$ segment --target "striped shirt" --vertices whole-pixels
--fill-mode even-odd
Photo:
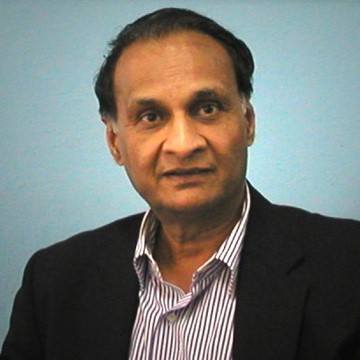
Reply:
[[[158,222],[150,209],[144,216],[134,257],[134,266],[140,283],[138,310],[133,328],[130,349],[129,360],[198,360],[225,360],[232,359],[233,336],[234,328],[233,323],[236,301],[235,292],[237,272],[250,206],[249,190],[246,185],[246,194],[241,216],[228,238],[224,241],[216,253],[197,270],[193,275],[190,291],[186,294],[179,288],[162,280],[160,271],[152,255],[152,251],[158,226]]]

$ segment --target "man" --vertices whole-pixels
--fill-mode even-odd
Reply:
[[[2,350],[1,359],[239,359],[244,360],[279,359],[360,359],[360,223],[349,220],[331,219],[293,208],[273,205],[261,196],[246,180],[247,149],[254,141],[255,117],[251,103],[253,59],[246,45],[213,21],[188,10],[163,9],[139,19],[125,28],[114,41],[97,78],[96,91],[100,104],[100,113],[106,128],[108,146],[116,162],[124,167],[135,188],[151,207],[149,212],[117,221],[99,229],[80,234],[35,254],[27,265],[22,286],[16,298],[9,332]]]

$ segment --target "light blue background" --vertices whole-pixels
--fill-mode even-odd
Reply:
[[[249,180],[274,202],[290,204],[334,216],[360,218],[360,140],[360,1],[239,1],[128,1],[42,0],[32,1],[0,0],[0,257],[0,343],[5,335],[13,297],[19,285],[25,262],[34,251],[85,229],[92,228],[134,212],[145,209],[146,205],[133,191],[122,169],[115,166],[106,149],[103,124],[97,118],[97,103],[92,89],[93,78],[105,52],[107,42],[126,24],[144,13],[166,6],[190,7],[214,18],[245,40],[253,51],[256,63],[254,104],[257,112],[257,138],[250,155]]]

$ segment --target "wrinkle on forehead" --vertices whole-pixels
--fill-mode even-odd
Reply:
[[[179,92],[187,90],[195,92],[201,88],[230,87],[237,88],[235,74],[232,61],[226,49],[215,40],[207,35],[192,31],[174,33],[158,39],[142,40],[130,45],[124,52],[118,61],[115,71],[114,87],[116,98],[126,102],[125,98],[153,98],[158,91],[165,92],[170,97],[176,97]]]

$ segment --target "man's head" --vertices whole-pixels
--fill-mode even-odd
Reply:
[[[98,74],[95,85],[95,91],[99,101],[99,112],[104,120],[116,120],[117,111],[114,93],[114,73],[117,62],[126,48],[137,41],[143,40],[160,38],[173,33],[190,30],[208,35],[220,43],[227,51],[231,58],[235,73],[239,92],[249,99],[252,93],[252,76],[254,69],[254,62],[250,51],[244,42],[236,37],[230,32],[211,19],[186,9],[165,8],[146,15],[138,19],[134,22],[126,26],[110,44],[111,48]]]
[[[134,36],[126,36],[129,40],[122,46],[121,54],[114,57],[108,90],[114,103],[110,109],[108,103],[102,104],[102,117],[106,125],[108,146],[116,162],[124,167],[135,189],[149,204],[159,218],[170,217],[192,220],[206,217],[210,210],[218,218],[239,211],[243,199],[247,159],[247,149],[253,142],[255,127],[255,117],[249,98],[251,91],[250,77],[242,75],[240,84],[232,53],[218,40],[204,32],[187,28],[174,30],[152,36],[146,33],[134,40]],[[180,14],[189,14],[199,20],[196,15],[180,9]],[[252,60],[247,68],[248,76],[252,71]],[[172,14],[178,10],[163,10],[161,17],[168,11]],[[153,20],[153,29],[157,25]]]

